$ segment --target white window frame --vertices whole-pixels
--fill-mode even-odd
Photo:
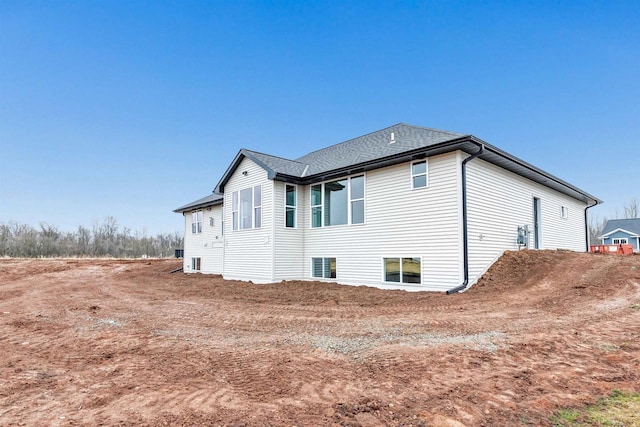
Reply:
[[[366,202],[367,180],[366,174],[362,173],[351,176],[324,181],[320,183],[316,183],[309,186],[309,201],[310,205],[309,226],[311,228],[338,227],[351,226],[357,226],[366,224]],[[347,224],[325,225],[325,185],[333,182],[340,181],[345,179],[347,182]],[[352,223],[352,202],[363,201],[364,207],[364,217],[362,223]],[[351,180],[362,176],[363,180],[364,189],[362,198],[352,199],[351,196]],[[313,200],[312,193],[312,188],[315,186],[320,186],[320,205],[314,205],[311,204]],[[314,208],[320,208],[321,221],[319,226],[313,226],[313,212]]]
[[[237,231],[255,229],[260,229],[262,225],[262,204],[263,194],[261,185],[245,188],[232,192],[232,230]],[[249,227],[243,227],[242,215],[244,212],[241,205],[240,195],[242,191],[250,190],[251,194],[250,196],[251,206],[247,208],[251,217]],[[259,191],[260,196],[259,200],[260,204],[256,204],[258,200],[256,198]]]
[[[310,200],[310,228],[322,228],[324,225],[324,210],[323,206],[324,202],[324,182],[319,184],[314,184],[310,186],[310,192],[309,196]],[[320,187],[320,204],[313,205],[313,187]],[[320,212],[320,226],[314,226],[313,218],[314,208],[319,208]]]
[[[567,207],[565,206],[561,206],[561,218],[566,219],[568,219],[569,215],[569,211]]]
[[[256,186],[252,187],[253,207],[253,222],[252,224],[254,229],[260,229],[262,225],[262,201],[263,197],[261,184]],[[257,195],[256,189],[258,190],[260,197],[259,204],[257,203],[256,198],[256,193]]]
[[[401,286],[422,286],[423,282],[423,257],[411,256],[385,256],[381,258],[382,268],[382,282],[386,284],[391,284]],[[403,279],[402,262],[403,258],[416,258],[420,260],[420,283],[415,283],[403,282],[402,279]],[[400,261],[399,265],[400,271],[400,282],[390,281],[386,280],[386,259],[399,259]]]
[[[333,256],[327,257],[310,257],[310,277],[313,279],[323,279],[336,280],[338,277],[338,264],[337,257]],[[314,276],[314,259],[318,259],[322,260],[322,277]],[[329,277],[325,276],[326,269],[325,269],[327,260],[330,267],[331,259],[335,260],[335,277],[331,277],[330,271],[329,267]]]
[[[198,234],[202,233],[203,223],[203,213],[202,209],[197,211],[193,211],[192,213],[191,224],[192,225],[191,229],[192,234]]]
[[[365,199],[366,193],[366,179],[363,173],[362,175],[356,175],[349,178],[349,187],[348,194],[349,198],[348,215],[348,225],[355,225],[364,224],[366,220],[366,203]],[[362,177],[363,183],[363,194],[361,198],[352,198],[352,179]],[[363,222],[353,223],[353,206],[354,202],[358,202],[363,201]]]
[[[412,190],[417,190],[425,188],[428,188],[429,184],[429,179],[428,174],[429,170],[428,159],[422,159],[424,160],[419,160],[411,162],[410,167],[411,182],[411,186]],[[420,173],[414,174],[413,169],[414,165],[418,164],[423,163],[425,164],[425,173]],[[414,184],[414,177],[425,176],[425,185],[417,187]]]
[[[191,270],[194,271],[201,271],[201,257],[191,257]]]
[[[287,228],[293,229],[297,228],[297,214],[298,192],[298,186],[291,184],[285,184],[284,195],[284,227]],[[287,204],[287,191],[288,187],[293,188],[293,192],[294,196],[293,205]],[[291,226],[287,225],[287,213],[289,210],[293,210],[293,225]]]
[[[232,209],[231,207],[232,215],[232,230],[235,231],[239,230],[239,191],[234,191],[232,194],[232,205],[231,203]]]
[[[624,237],[626,238],[612,238],[612,244],[617,244],[615,245],[622,244],[628,244],[628,238]]]

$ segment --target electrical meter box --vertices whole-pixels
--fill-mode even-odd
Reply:
[[[521,246],[528,247],[528,243],[529,231],[527,224],[523,226],[518,226],[517,233],[517,242],[518,246]]]

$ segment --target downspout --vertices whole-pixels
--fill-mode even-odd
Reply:
[[[590,248],[589,241],[589,230],[588,223],[587,210],[599,204],[596,200],[593,205],[587,205],[584,211],[585,229],[585,234],[586,252],[589,252]]]
[[[462,284],[454,288],[447,290],[445,294],[449,295],[465,290],[469,282],[468,238],[467,209],[467,196],[466,173],[466,164],[481,155],[485,149],[484,144],[480,144],[479,149],[477,152],[463,160],[461,169],[462,185],[462,211],[463,233],[463,260],[464,280]]]

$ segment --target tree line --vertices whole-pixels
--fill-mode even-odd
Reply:
[[[0,256],[19,257],[115,257],[121,258],[158,257],[174,256],[174,249],[183,248],[183,238],[179,232],[147,236],[145,232],[133,232],[127,227],[120,228],[114,217],[108,217],[101,223],[94,222],[91,228],[80,226],[74,231],[61,231],[57,227],[41,221],[38,228],[12,221],[6,223],[0,222]]]

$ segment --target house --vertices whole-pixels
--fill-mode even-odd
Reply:
[[[394,289],[458,292],[473,284],[505,250],[532,249],[563,249],[582,251],[588,250],[587,209],[602,202],[582,190],[504,151],[473,136],[400,123],[308,154],[293,160],[244,149],[240,150],[223,175],[211,195],[177,209],[185,218],[185,272],[220,273],[226,278],[265,283],[287,280],[316,280]]]
[[[634,219],[618,219],[608,220],[599,238],[601,239],[603,245],[618,244],[628,244],[633,246],[633,252],[640,252],[640,218],[636,218]]]
[[[183,212],[185,216],[183,270],[187,272],[199,272],[211,274],[222,274],[224,254],[222,203],[223,203],[223,195],[212,194],[176,209],[175,212]]]

